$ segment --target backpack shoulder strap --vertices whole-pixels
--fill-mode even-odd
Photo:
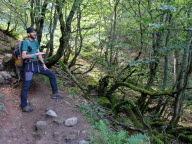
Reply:
[[[35,39],[35,41],[38,49],[39,45],[40,46],[37,39]]]
[[[28,45],[28,49],[27,53],[28,52],[30,47],[32,49],[30,42],[30,40],[29,39],[25,39],[25,41],[27,41]]]

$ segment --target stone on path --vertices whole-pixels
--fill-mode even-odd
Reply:
[[[55,113],[53,110],[49,110],[46,112],[46,116],[47,115],[51,117],[57,117],[56,111]]]
[[[47,122],[45,121],[38,121],[36,124],[37,132],[40,133],[44,133],[46,130],[47,126]]]
[[[80,143],[78,144],[89,144],[89,142],[84,140],[82,140],[78,142]]]
[[[73,126],[77,124],[77,118],[75,117],[71,117],[73,118],[69,118],[65,121],[65,125],[68,126]]]

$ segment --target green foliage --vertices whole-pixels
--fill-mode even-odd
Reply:
[[[97,101],[100,105],[108,107],[112,106],[111,105],[111,103],[108,98],[104,97],[101,97],[97,99]]]
[[[65,87],[63,81],[59,79],[56,79],[57,84],[59,88],[64,88]]]
[[[0,53],[2,54],[10,52],[10,49],[3,47],[1,47]]]
[[[70,90],[69,88],[68,93],[71,95],[75,95],[73,96],[77,95],[77,97],[80,93],[80,90],[78,88],[74,87],[70,87]]]
[[[191,114],[192,112],[192,105],[190,105],[189,107]]]
[[[106,126],[106,125],[103,120],[100,120],[96,125],[96,127],[98,130],[94,132],[94,137],[91,137],[91,142],[95,144],[127,144],[142,144],[140,143],[146,144],[150,144],[149,137],[146,135],[139,134],[133,135],[132,136],[128,138],[127,135],[128,133],[125,131],[120,129],[119,131],[115,132],[110,128]],[[98,137],[95,137],[96,136]]]
[[[125,144],[142,144],[140,143],[146,144],[150,144],[150,141],[148,136],[147,135],[137,134],[133,136],[132,136],[129,138],[127,143]]]
[[[105,114],[106,112],[105,110],[98,107],[96,106],[82,105],[79,107],[81,111],[89,120],[89,121],[93,126],[92,130],[91,131],[91,142],[95,144],[142,144],[140,143],[146,144],[150,144],[150,137],[146,136],[148,135],[136,134],[129,137],[128,136],[128,132],[124,130],[123,131],[121,127],[116,127],[117,131],[114,131],[114,130],[110,128],[111,123],[108,120],[104,119]],[[131,123],[127,121],[127,123],[128,123],[130,124]],[[101,120],[99,119],[104,118]],[[125,121],[124,119],[123,121]]]
[[[83,105],[82,104],[79,108],[84,115],[89,119],[89,121],[92,125],[96,125],[96,124],[99,120],[99,116],[103,117],[101,116],[103,116],[105,111],[103,109],[99,109],[95,106]]]
[[[62,81],[63,80],[57,79],[56,80],[58,87],[59,88],[64,88],[65,87]],[[50,79],[46,76],[42,75],[37,75],[42,78],[44,78],[42,79],[46,82],[44,83],[50,83],[49,80]]]
[[[192,143],[192,136],[187,135],[189,136],[185,135],[181,135],[180,138],[183,142],[188,143]]]

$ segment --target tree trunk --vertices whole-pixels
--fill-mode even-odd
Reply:
[[[34,27],[35,22],[34,17],[34,0],[31,0],[30,4],[31,8],[30,12],[31,26],[32,27]]]
[[[47,10],[47,6],[48,4],[47,0],[45,0],[43,5],[42,8],[40,19],[38,20],[37,27],[37,39],[40,45],[41,42],[43,29],[44,24],[45,16]]]
[[[64,52],[69,46],[69,42],[71,35],[71,25],[73,17],[79,4],[81,4],[81,0],[74,0],[72,8],[66,20],[66,24],[64,21],[62,10],[62,6],[61,8],[60,3],[62,1],[58,0],[57,1],[57,7],[56,5],[57,12],[59,15],[60,27],[61,33],[59,49],[57,50],[56,54],[49,58],[48,57],[48,61],[47,66],[50,67],[52,66],[59,61],[62,56],[64,55],[65,58]],[[68,62],[66,61],[65,61],[66,63]]]
[[[76,38],[75,51],[75,55],[71,61],[69,67],[70,68],[75,65],[77,58],[79,55],[81,51],[83,42],[83,38],[81,32],[81,12],[80,5],[78,6],[77,21],[77,31]],[[77,45],[78,37],[79,35],[79,43],[80,43],[78,47]]]
[[[192,31],[188,31],[187,34],[186,43],[187,43],[184,49],[184,53],[180,70],[176,83],[175,88],[176,89],[179,91],[176,96],[175,98],[174,107],[174,113],[170,123],[171,123],[172,126],[174,126],[174,124],[177,124],[180,117],[182,105],[183,105],[184,95],[185,97],[185,91],[188,83],[189,77],[192,71],[192,52],[191,54],[192,48],[192,43],[191,45],[192,37]],[[190,8],[190,10],[188,12],[188,16],[190,19],[192,12],[192,8]],[[192,26],[192,22],[190,20],[188,26],[190,27]]]

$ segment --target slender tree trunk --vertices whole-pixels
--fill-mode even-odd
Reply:
[[[31,0],[30,4],[31,8],[30,12],[31,26],[32,27],[34,27],[35,22],[34,17],[34,0]]]
[[[110,44],[110,52],[109,65],[110,69],[109,70],[109,74],[113,73],[112,72],[113,59],[114,61],[113,57],[114,59],[114,45],[116,42],[115,38],[116,36],[116,30],[117,16],[117,8],[120,0],[115,0],[114,10],[113,17],[113,23],[111,29],[111,34],[110,37],[111,37],[110,41],[111,39]]]
[[[48,4],[47,0],[45,0],[43,6],[42,7],[41,16],[38,22],[37,31],[37,39],[39,43],[41,43],[43,28],[45,19],[45,15],[47,10],[47,6]]]
[[[171,123],[172,127],[175,124],[177,124],[180,117],[181,111],[183,105],[183,101],[185,96],[185,92],[189,78],[190,75],[192,71],[192,52],[191,54],[192,48],[192,43],[191,45],[192,39],[192,31],[188,31],[186,41],[187,43],[184,49],[184,53],[180,70],[176,83],[175,89],[179,90],[178,91],[178,93],[176,95],[174,105],[174,113],[170,123]],[[188,12],[188,16],[190,19],[192,12],[192,8],[190,8]],[[188,26],[190,27],[192,26],[192,22],[190,20]]]
[[[69,46],[69,42],[71,35],[71,25],[73,17],[76,11],[79,4],[81,4],[82,1],[80,0],[74,0],[72,8],[66,20],[66,23],[65,23],[62,11],[62,7],[60,6],[62,2],[61,0],[57,0],[57,7],[56,5],[57,12],[59,15],[60,27],[61,33],[59,49],[57,50],[56,54],[51,57],[50,56],[50,60],[48,57],[48,61],[47,66],[50,67],[52,66],[59,61],[59,60],[63,55],[67,57],[69,56],[64,54],[64,53]],[[66,64],[69,61],[65,61]],[[65,59],[68,60],[68,59],[69,58]]]
[[[168,55],[170,54],[166,53],[164,59],[165,63],[164,61],[164,74],[163,81],[162,90],[166,90],[165,89],[167,85],[168,75],[168,70],[169,60]],[[162,114],[163,112],[161,110],[166,108],[162,108],[167,105],[166,101],[163,106],[162,102],[163,104],[163,97],[160,97],[159,102],[158,100],[158,104],[156,108],[156,113],[159,113],[159,116],[161,116],[160,113]],[[165,48],[168,49],[168,46],[170,38],[170,30],[168,30],[167,33],[165,45]],[[172,22],[172,14],[168,13],[167,16],[168,14],[167,18],[168,17],[167,19],[169,26]]]
[[[81,51],[83,44],[83,38],[81,32],[81,11],[80,6],[79,4],[77,15],[77,31],[76,40],[75,51],[75,55],[71,61],[69,67],[70,68],[75,65],[77,58],[79,55]],[[77,45],[78,35],[79,37],[79,46],[77,46]]]

